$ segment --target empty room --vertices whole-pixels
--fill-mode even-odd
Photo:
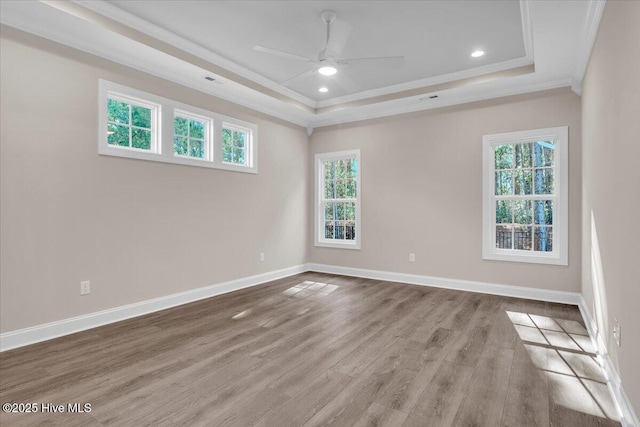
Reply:
[[[152,0],[0,0],[0,425],[5,426],[201,426],[273,427],[356,426],[484,426],[640,427],[640,0],[260,1]]]

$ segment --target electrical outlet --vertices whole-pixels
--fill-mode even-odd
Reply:
[[[80,295],[85,295],[90,294],[91,291],[90,286],[90,281],[82,281],[80,284]]]
[[[618,346],[621,346],[621,327],[617,319],[614,319],[613,336],[615,341]]]
[[[415,261],[415,255],[414,253],[410,253],[409,256],[409,262],[414,263]]]
[[[264,262],[265,260],[265,255],[262,251],[260,254],[260,262]]]

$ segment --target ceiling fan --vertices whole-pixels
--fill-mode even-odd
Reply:
[[[329,76],[336,74],[339,69],[351,66],[366,66],[372,68],[398,68],[404,66],[404,56],[398,56],[374,57],[363,58],[337,59],[347,42],[351,32],[351,26],[342,21],[336,21],[337,13],[332,10],[326,10],[320,13],[321,20],[326,24],[326,43],[325,47],[318,55],[316,59],[268,47],[260,45],[254,46],[254,50],[273,55],[294,60],[307,62],[313,64],[313,68],[306,71],[282,82],[279,84],[285,86],[296,80],[313,74],[317,72],[322,75]],[[338,26],[334,25],[337,22]]]

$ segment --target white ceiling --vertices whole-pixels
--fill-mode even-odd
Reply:
[[[411,2],[365,1],[187,1],[133,0],[13,1],[1,0],[0,5],[0,23],[85,51],[300,125],[311,128],[517,94],[568,86],[578,93],[604,6],[604,0],[418,1]],[[339,20],[352,26],[351,35],[341,55],[345,57],[405,55],[405,66],[398,70],[381,71],[355,67],[338,71],[327,95],[317,93],[321,75],[299,80],[287,88],[279,82],[305,70],[308,64],[270,56],[252,49],[258,44],[313,57],[323,48],[324,28],[318,14],[325,9],[335,9]],[[488,53],[480,59],[470,58],[470,52],[481,48]],[[215,83],[204,80],[205,75],[216,77]]]
[[[325,26],[320,17],[321,10],[330,9],[337,11],[337,24],[346,23],[353,29],[340,58],[352,58],[391,56],[405,56],[404,67],[396,69],[378,69],[359,66],[342,69],[333,78],[316,74],[293,81],[289,87],[310,99],[321,100],[470,69],[526,56],[523,35],[520,1],[378,1],[374,2],[352,1],[227,1],[205,2],[201,1],[115,0],[113,4],[278,83],[282,82],[313,68],[313,64],[266,54],[252,49],[256,45],[264,45],[315,59],[320,51],[324,49],[326,40]],[[479,48],[488,52],[484,57],[472,58],[469,53]],[[323,94],[317,92],[320,86],[327,86],[330,92]]]

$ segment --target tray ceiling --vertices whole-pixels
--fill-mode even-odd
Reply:
[[[306,127],[310,132],[317,127],[541,90],[571,86],[578,94],[604,5],[604,1],[516,1],[264,1],[84,0],[64,1],[0,1],[0,21],[5,29],[12,27],[88,52]],[[332,26],[336,35],[341,27],[350,29],[346,42],[335,59],[386,56],[404,56],[404,66],[395,68],[350,65],[329,78],[313,73],[283,86],[282,82],[315,66],[311,63],[273,56],[253,49],[255,45],[262,45],[316,59],[326,43],[325,26],[319,16],[326,9],[336,10],[337,17]],[[470,53],[479,49],[485,51],[485,56],[473,58]],[[330,89],[325,93],[318,92],[320,85]]]

